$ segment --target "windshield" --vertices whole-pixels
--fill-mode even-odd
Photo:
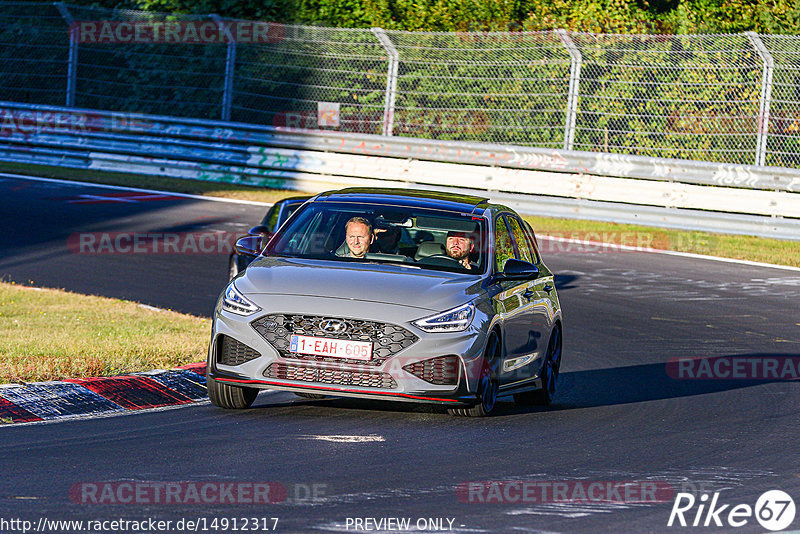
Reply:
[[[484,272],[487,264],[485,250],[487,224],[484,218],[467,213],[402,206],[323,202],[313,202],[307,206],[273,238],[263,254],[267,256],[291,257],[349,262],[395,263],[415,266],[422,269],[479,274]]]

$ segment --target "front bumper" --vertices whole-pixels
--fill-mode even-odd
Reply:
[[[209,377],[228,384],[262,389],[283,390],[295,392],[319,394],[335,396],[408,402],[427,403],[454,406],[467,406],[476,403],[476,394],[467,392],[465,381],[460,381],[455,390],[439,395],[435,393],[425,396],[387,390],[369,390],[353,389],[324,384],[319,384],[292,382],[281,382],[269,380],[259,380],[236,378],[218,370],[209,373]]]
[[[271,310],[244,317],[219,309],[215,315],[207,367],[208,377],[233,385],[337,396],[440,404],[452,406],[472,405],[476,400],[477,379],[487,336],[481,327],[484,321],[477,317],[466,331],[451,333],[427,333],[409,324],[429,312],[394,305],[371,303],[369,320],[389,323],[405,328],[418,337],[417,341],[377,365],[334,361],[312,361],[287,357],[252,326],[253,322],[266,315],[276,313]],[[408,365],[445,356],[455,356],[459,368],[456,383],[435,384],[425,380],[405,369]],[[311,308],[316,315],[342,316],[342,301],[335,299],[297,297],[286,301],[280,313],[303,313]],[[219,362],[220,336],[228,336],[252,349],[257,355],[248,361],[237,365],[227,365]]]

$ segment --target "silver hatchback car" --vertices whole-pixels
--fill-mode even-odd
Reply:
[[[259,236],[247,236],[237,241],[237,251],[258,257],[224,289],[216,305],[207,364],[207,384],[211,403],[227,409],[249,408],[260,389],[288,390],[306,397],[340,396],[441,404],[453,415],[484,416],[494,411],[498,397],[512,395],[517,404],[549,404],[555,394],[561,362],[562,316],[553,275],[542,261],[532,228],[513,210],[479,197],[426,191],[354,188],[320,194],[305,203],[264,246]]]

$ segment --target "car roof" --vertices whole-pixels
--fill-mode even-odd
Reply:
[[[340,190],[325,192],[316,197],[314,201],[330,201],[356,203],[382,203],[394,205],[439,209],[476,213],[482,213],[488,206],[489,198],[453,193],[436,191],[382,188],[348,188]]]
[[[291,204],[300,204],[312,197],[307,195],[305,196],[298,196],[288,197],[275,202],[275,204],[282,204],[286,205]]]

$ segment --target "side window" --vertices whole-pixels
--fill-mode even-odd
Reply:
[[[289,205],[286,205],[281,212],[279,220],[276,217],[275,227],[273,231],[277,231],[277,230],[282,224],[288,220],[290,216],[302,206],[302,204],[293,204]]]
[[[534,232],[531,226],[528,222],[523,220],[523,224],[524,234],[535,261],[533,263],[537,263],[541,261],[539,249],[539,245]]]
[[[535,263],[535,256],[530,247],[521,225],[518,219],[514,217],[507,217],[509,224],[520,255],[520,259],[521,259],[530,263]]]
[[[509,232],[505,217],[498,217],[495,222],[495,245],[496,271],[502,271],[507,260],[511,258],[515,258],[515,254],[510,232]]]
[[[277,226],[280,210],[278,205],[274,205],[269,211],[266,215],[262,223],[265,226],[271,231],[273,232],[277,230]]]

